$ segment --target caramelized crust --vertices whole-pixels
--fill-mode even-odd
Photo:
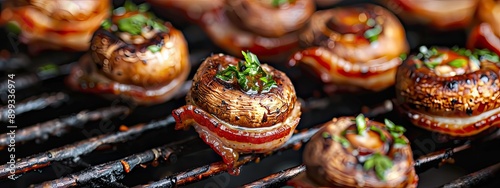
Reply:
[[[391,144],[394,138],[384,129],[385,125],[381,123],[369,120],[366,122],[367,126],[375,126],[381,129],[383,134],[387,137],[384,150],[382,150],[381,155],[388,156],[394,165],[385,172],[385,181],[380,180],[375,174],[374,170],[366,171],[358,159],[363,157],[355,155],[363,155],[362,147],[373,140],[362,143],[352,143],[346,148],[340,143],[331,138],[326,138],[322,135],[326,133],[330,136],[344,137],[344,132],[353,126],[356,126],[354,122],[354,117],[343,117],[336,118],[324,124],[322,128],[311,139],[305,147],[303,159],[306,169],[307,177],[313,181],[308,181],[301,183],[313,187],[338,187],[416,187],[418,182],[418,178],[413,167],[414,163],[411,148],[409,144],[396,146]],[[373,139],[380,139],[376,133]],[[403,137],[402,138],[408,142],[407,138]]]
[[[302,63],[307,66],[312,68],[319,76],[324,83],[364,89],[374,91],[380,91],[394,84],[395,71],[401,62],[400,55],[406,53],[408,50],[404,29],[395,16],[388,11],[381,7],[373,5],[361,5],[363,6],[336,8],[317,12],[312,16],[311,21],[306,31],[301,34],[301,44],[305,49],[294,54],[289,63],[292,66]],[[381,29],[375,41],[371,41],[364,36],[368,30],[378,27]],[[367,20],[372,20],[375,26],[368,26]]]

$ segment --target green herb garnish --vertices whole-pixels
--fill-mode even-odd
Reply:
[[[460,68],[467,64],[467,60],[463,59],[456,59],[448,63],[451,66],[456,68]]]
[[[9,21],[8,23],[7,21],[6,27],[5,27],[8,32],[18,35],[20,32],[21,34],[21,29],[19,25],[16,21]]]
[[[378,40],[378,38],[382,31],[382,27],[379,25],[375,25],[373,28],[369,29],[364,32],[364,37],[370,41],[370,42],[374,42],[374,41]]]
[[[386,137],[385,135],[381,129],[375,126],[370,126],[370,130],[377,132],[380,136],[381,140],[385,142],[386,141]]]
[[[147,47],[148,50],[154,53],[161,51],[161,47],[160,47],[156,45],[151,45]]]
[[[110,19],[106,19],[101,23],[101,27],[106,30],[109,30],[112,26],[113,24]]]
[[[407,58],[407,54],[405,53],[401,54],[399,55],[401,56],[399,56],[402,61],[405,61]]]
[[[424,62],[424,63],[427,67],[432,69],[441,64],[442,63],[437,61],[434,61],[430,62]]]
[[[257,92],[257,93],[269,91],[272,88],[277,86],[271,74],[270,75],[262,69],[260,62],[255,54],[248,52],[246,53],[242,51],[245,61],[240,61],[237,66],[230,65],[223,70],[217,73],[216,77],[222,80],[227,81],[233,80],[235,77],[242,90],[249,92]]]
[[[147,27],[145,26],[150,26],[154,29],[161,31],[167,31],[167,28],[163,25],[159,23],[155,20],[149,18],[142,14],[137,14],[126,18],[120,19],[117,24],[120,31],[127,32],[133,35],[136,35],[141,34],[142,28]]]
[[[344,137],[340,137],[336,135],[335,135],[331,138],[335,141],[339,143],[345,148],[349,147],[350,146],[350,142]]]
[[[363,114],[359,114],[355,119],[357,129],[358,133],[358,135],[363,135],[366,131],[366,127],[367,127],[364,115]]]
[[[397,125],[396,125],[391,121],[387,119],[384,119],[384,122],[387,128],[387,129],[394,138],[395,139],[394,142],[400,144],[407,144],[407,142],[402,138],[401,138],[406,130],[403,126]]]
[[[385,173],[388,169],[392,168],[393,164],[392,160],[386,156],[378,153],[376,153],[371,156],[365,161],[363,166],[365,170],[369,170],[374,169],[376,174],[379,179],[384,180],[385,180]]]
[[[286,3],[292,3],[296,0],[273,0],[272,2],[272,6],[277,7],[278,7]]]
[[[460,48],[456,46],[451,49],[461,55],[466,56],[472,61],[478,64],[479,66],[479,62],[485,60],[498,63],[500,60],[498,54],[495,53],[486,49],[475,49],[472,51],[468,49]]]

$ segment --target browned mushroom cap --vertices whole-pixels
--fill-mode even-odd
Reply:
[[[216,77],[217,72],[229,65],[237,65],[240,60],[234,57],[221,54],[216,54],[208,58],[202,63],[194,77],[192,87],[188,93],[186,99],[188,104],[196,105],[217,117],[231,124],[246,127],[267,127],[283,121],[292,112],[295,107],[296,101],[296,94],[293,86],[290,80],[284,73],[264,64],[260,66],[269,74],[273,76],[277,86],[266,92],[251,94],[244,91],[236,84],[230,84]]]
[[[364,137],[362,143],[350,138],[349,133],[350,128],[355,127],[354,117],[340,117],[326,123],[323,126],[311,139],[306,146],[303,155],[307,176],[320,186],[332,187],[416,187],[418,179],[413,166],[414,163],[411,149],[409,144],[387,146],[379,154],[387,157],[391,160],[393,165],[384,172],[385,180],[378,178],[374,170],[365,170],[364,164],[361,164],[360,159],[364,158],[361,148],[372,147],[372,149],[379,148],[380,139],[379,134],[373,134],[369,131]],[[384,129],[385,125],[378,122],[368,120],[365,125],[378,127],[382,134],[386,136],[386,144],[392,142],[394,138]],[[341,142],[336,138],[341,137],[347,140]],[[401,139],[408,141],[403,135]],[[343,145],[343,142],[348,142],[348,145]]]
[[[83,51],[88,49],[90,40],[94,31],[98,29],[104,19],[109,17],[111,6],[110,1],[91,1],[85,0],[63,1],[44,1],[40,0],[24,1],[7,0],[2,4],[3,10],[0,19],[0,23],[5,22],[10,22],[18,26],[21,30],[22,42],[28,44],[28,47],[37,51],[43,49],[68,49],[72,50]]]
[[[500,1],[496,0],[480,0],[478,5],[478,9],[477,13],[481,21],[489,23],[492,27],[494,32],[499,39],[500,37]]]
[[[395,57],[399,57],[402,53],[406,53],[408,46],[404,29],[398,19],[390,12],[382,7],[368,4],[363,5],[344,7],[318,11],[311,17],[311,21],[306,31],[300,37],[303,47],[319,46],[324,47],[346,60],[353,63],[361,63],[379,59],[391,59]],[[379,34],[375,35],[371,35],[369,30],[379,29]],[[369,36],[374,36],[373,40],[377,40],[372,45]]]
[[[439,54],[428,60],[420,59],[415,56],[409,57],[398,69],[396,83],[397,98],[400,103],[407,106],[412,109],[418,110],[429,114],[452,117],[466,117],[478,115],[487,111],[500,107],[499,84],[500,64],[486,60],[481,61],[479,65],[473,62],[466,56],[461,55],[449,49],[439,48],[435,51]],[[462,60],[462,67],[453,66],[450,63],[457,59]],[[438,65],[429,64],[441,60]]]
[[[290,1],[281,5],[273,5],[272,1],[268,0],[227,0],[228,17],[234,20],[234,23],[239,25],[244,28],[265,37],[279,37],[283,35],[297,30],[303,27],[307,22],[310,16],[314,13],[315,9],[314,0],[296,0]]]
[[[167,32],[156,32],[135,36],[125,32],[117,32],[118,37],[112,33],[102,29],[97,32],[91,42],[91,53],[94,63],[96,63],[100,71],[108,78],[123,84],[131,84],[144,87],[156,87],[165,85],[175,79],[184,72],[190,68],[187,51],[187,45],[182,33],[168,23],[166,25]]]

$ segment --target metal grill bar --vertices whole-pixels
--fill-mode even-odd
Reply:
[[[19,174],[25,172],[41,168],[50,165],[51,162],[56,161],[61,161],[67,159],[74,159],[84,154],[90,153],[98,147],[105,144],[110,144],[127,141],[128,140],[147,131],[164,127],[171,124],[175,123],[174,119],[171,115],[163,119],[151,122],[147,124],[139,124],[132,127],[125,131],[102,135],[58,148],[24,158],[18,160],[16,165],[15,174]],[[4,178],[9,175],[9,164],[0,166],[0,178]]]
[[[60,92],[56,92],[58,93],[52,94],[46,95],[46,94],[28,99],[15,105],[15,109],[16,115],[19,115],[28,112],[36,110],[40,110],[46,108],[50,106],[56,107],[68,101],[69,97],[66,93]],[[8,105],[0,107],[0,121],[4,122],[9,120],[8,115],[10,114],[9,111]]]
[[[78,114],[67,117],[61,118],[56,119],[30,126],[16,131],[16,142],[21,143],[32,140],[37,139],[47,139],[49,135],[53,135],[60,136],[65,133],[69,127],[80,126],[84,124],[89,121],[94,121],[99,120],[104,118],[108,118],[129,112],[129,109],[127,107],[119,106],[110,107],[98,109],[93,111],[89,111],[85,110],[78,113]],[[9,144],[9,135],[6,133],[0,135],[0,148]]]

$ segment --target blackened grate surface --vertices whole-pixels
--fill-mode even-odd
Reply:
[[[15,157],[18,159],[59,147],[102,134],[119,131],[120,125],[131,126],[140,123],[145,123],[168,116],[172,110],[184,104],[183,96],[165,103],[148,107],[136,106],[120,100],[107,100],[90,95],[73,92],[64,87],[64,77],[48,78],[36,85],[16,90],[16,98],[18,103],[25,99],[46,93],[63,92],[68,93],[69,99],[61,104],[43,109],[25,113],[16,117],[18,129],[38,123],[75,114],[83,110],[93,110],[104,107],[123,105],[134,108],[131,114],[90,122],[84,125],[70,129],[65,135],[54,136],[16,146]],[[435,187],[446,183],[459,177],[499,162],[500,152],[497,141],[456,154],[454,164],[447,164],[438,168],[432,168],[420,173],[419,187]],[[198,135],[193,131],[174,131],[173,126],[147,132],[131,141],[101,147],[92,153],[81,156],[80,160],[91,165],[95,165],[118,159],[188,137]],[[185,186],[189,187],[237,187],[281,170],[301,164],[301,149],[297,150],[287,150],[261,160],[259,163],[251,163],[243,167],[240,176],[231,176],[225,173]],[[177,159],[144,168],[136,167],[119,182],[128,187],[155,181],[178,172],[219,161],[220,157],[198,139],[197,150],[178,157]],[[392,88],[377,94],[339,95],[331,97],[329,105],[325,108],[317,109],[303,113],[298,129],[308,128],[342,115],[353,115],[359,113],[363,106],[374,106],[394,97],[394,92]],[[16,180],[0,180],[0,187],[25,187],[61,177],[85,169],[84,165],[80,165],[67,161],[53,162],[49,167],[23,174]],[[435,33],[424,28],[407,26],[407,37],[413,50],[420,45],[464,46],[467,31],[458,31],[443,33]],[[178,21],[173,21],[174,25],[183,31],[189,44],[192,64],[194,64],[190,78],[204,57],[223,51],[213,45],[199,27]],[[51,63],[61,65],[75,61],[83,53],[45,52],[36,56],[30,56],[32,65],[19,69],[3,68],[0,80],[6,79],[6,74],[16,74],[17,79],[23,75],[36,72],[38,67]],[[437,150],[461,144],[465,141],[440,142],[437,135],[411,126],[406,126],[416,157]],[[324,97],[319,93],[320,84],[308,75],[297,70],[278,65],[273,65],[289,74],[295,85],[299,97],[305,100]],[[16,44],[16,38],[2,30],[1,49],[6,49],[18,55],[26,51],[25,46]],[[388,118],[398,123],[410,125],[394,112],[389,112],[373,117],[377,120]],[[0,164],[6,164],[10,153],[4,148],[0,153]],[[500,183],[498,179],[491,181],[482,187],[498,187]],[[6,91],[1,91],[2,107],[6,104]],[[367,1],[348,1],[338,5],[362,3]],[[1,123],[0,133],[6,132],[6,123]]]

